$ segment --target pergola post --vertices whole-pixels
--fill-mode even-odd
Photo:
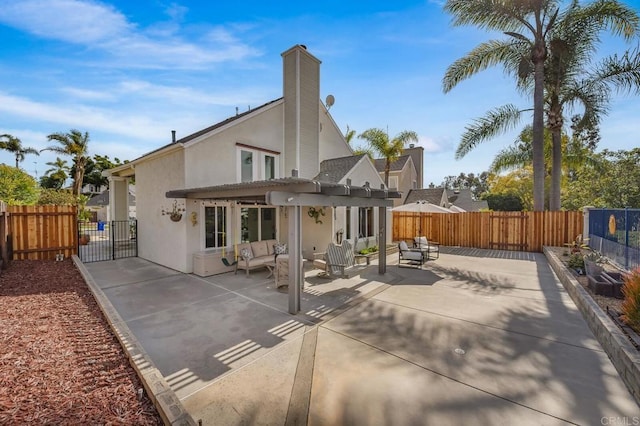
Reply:
[[[304,276],[302,272],[301,227],[301,212],[302,208],[299,206],[288,206],[288,232],[289,254],[289,286],[288,290],[289,298],[289,314],[297,314],[300,310],[300,300]]]
[[[385,206],[381,206],[378,208],[379,224],[379,242],[378,268],[381,275],[386,273],[386,235],[387,209]]]

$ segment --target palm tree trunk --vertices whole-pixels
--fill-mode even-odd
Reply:
[[[561,127],[554,126],[552,130],[552,159],[551,182],[549,205],[549,210],[554,211],[559,211],[561,207],[561,190],[562,168],[562,150]]]
[[[532,153],[533,171],[533,185],[534,211],[544,211],[544,180],[545,176],[544,153],[544,63],[546,56],[546,50],[543,40],[537,41],[532,53],[532,59],[534,63],[534,107]]]

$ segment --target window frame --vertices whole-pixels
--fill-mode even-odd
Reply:
[[[214,203],[212,202],[208,203],[204,202],[200,210],[201,222],[201,245],[202,250],[220,250],[224,247],[230,247],[229,237],[230,225],[229,215],[231,210],[228,203]],[[207,208],[215,208],[216,212],[214,222],[214,242],[216,245],[212,246],[207,246],[207,213],[206,215]],[[218,216],[217,209],[221,208],[223,212],[224,227],[223,231],[218,230]],[[220,232],[224,232],[224,245],[217,245],[217,239],[216,237]]]
[[[256,148],[252,148],[238,143],[236,147],[237,151],[236,167],[237,169],[237,183],[276,179],[280,177],[280,154],[272,151],[263,150]],[[248,181],[242,181],[242,152],[247,152],[252,154],[252,180]],[[273,168],[274,176],[271,178],[267,178],[266,167],[266,161],[267,157],[273,157]]]

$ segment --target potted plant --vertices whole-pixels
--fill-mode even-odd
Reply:
[[[602,266],[605,260],[603,256],[596,252],[592,252],[583,256],[584,265],[585,271],[588,276],[598,276],[602,274],[604,270]]]

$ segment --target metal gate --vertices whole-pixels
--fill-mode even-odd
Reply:
[[[95,222],[78,222],[78,253],[81,261],[85,263],[112,260],[130,257],[137,257],[138,250],[137,243],[137,220],[123,220],[125,221]]]

